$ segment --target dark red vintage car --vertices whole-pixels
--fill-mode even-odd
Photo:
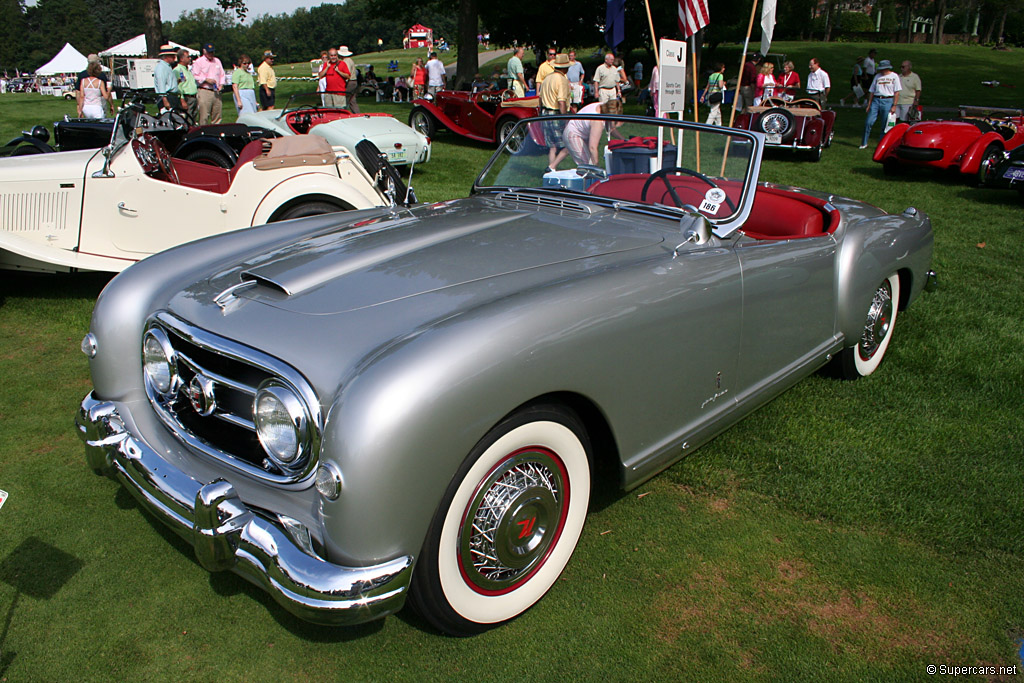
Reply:
[[[502,142],[512,131],[519,120],[539,115],[539,97],[515,98],[510,90],[473,92],[441,91],[432,99],[428,97],[415,100],[409,118],[409,126],[432,139],[440,128],[445,128],[464,137],[481,142],[494,143]]]
[[[886,173],[894,173],[906,167],[927,167],[952,170],[975,177],[984,162],[992,163],[1003,158],[1003,153],[1024,144],[1024,116],[1020,110],[960,106],[960,119],[925,121],[910,125],[902,123],[892,128],[880,141],[873,155],[873,161],[883,164]]]
[[[799,99],[790,102],[779,98],[766,98],[760,106],[749,107],[749,113],[740,114],[736,119],[734,127],[765,133],[765,149],[783,149],[806,152],[812,161],[819,161],[823,150],[831,145],[834,133],[835,112],[831,110],[822,110],[818,102],[810,99]]]

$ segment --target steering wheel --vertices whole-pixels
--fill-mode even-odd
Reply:
[[[679,197],[674,186],[668,181],[668,176],[673,173],[681,173],[695,177],[699,179],[711,187],[716,189],[720,189],[719,185],[702,173],[683,167],[674,166],[661,169],[652,174],[645,183],[641,192],[641,202],[646,201],[648,191],[653,182],[658,179],[662,180],[678,207],[685,207],[686,205]],[[728,207],[735,213],[736,207],[726,194],[724,200]]]
[[[500,98],[502,102],[504,102],[515,98],[515,94],[513,90],[509,89],[506,89],[502,91]]]
[[[768,97],[761,100],[761,106],[770,107],[787,107],[789,103],[785,100],[781,98],[773,97]]]
[[[179,180],[166,148],[160,141],[150,134],[144,134],[131,140],[132,149],[144,173],[148,175],[158,172],[163,172],[171,182],[178,184]]]
[[[164,119],[175,129],[183,129],[187,130],[197,126],[198,124],[186,110],[170,110],[160,115],[159,118]]]

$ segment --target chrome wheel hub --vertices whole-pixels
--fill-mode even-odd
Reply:
[[[460,532],[459,555],[461,568],[468,582],[478,590],[498,593],[513,589],[542,563],[553,543],[560,534],[567,502],[563,471],[557,456],[545,449],[531,448],[510,455],[496,466],[478,488],[467,509]]]
[[[867,360],[872,358],[888,334],[891,325],[893,306],[889,284],[885,282],[876,292],[870,306],[858,351],[862,359]]]
[[[762,118],[762,126],[765,133],[770,134],[780,134],[785,133],[788,128],[788,122],[784,115],[776,113],[777,114],[770,114]]]

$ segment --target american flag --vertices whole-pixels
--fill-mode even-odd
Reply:
[[[708,25],[709,21],[709,13],[706,0],[678,0],[679,4],[678,11],[678,24],[684,38],[688,39],[701,29]]]

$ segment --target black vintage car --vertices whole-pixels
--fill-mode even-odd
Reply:
[[[140,102],[127,105],[138,116],[134,127],[146,128],[164,144],[174,157],[226,168],[233,167],[242,148],[255,139],[278,137],[277,133],[260,128],[238,124],[223,124],[196,126],[191,120],[176,114],[148,115]],[[113,131],[114,119],[81,119],[67,117],[54,123],[54,143],[50,145],[50,134],[44,125],[37,125],[0,148],[0,157],[100,148],[108,144]]]
[[[1003,152],[999,157],[983,159],[979,168],[978,175],[979,183],[984,187],[1000,189],[1016,189],[1024,198],[1024,144],[1008,152]]]

